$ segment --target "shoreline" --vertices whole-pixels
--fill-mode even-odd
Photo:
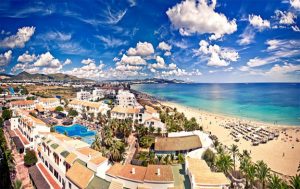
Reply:
[[[167,106],[166,104],[169,104],[172,109],[172,105],[177,106],[181,106],[188,109],[193,109],[191,110],[197,111],[201,113],[213,115],[217,117],[218,117],[226,119],[231,119],[240,120],[240,121],[249,123],[254,124],[257,126],[268,127],[275,129],[277,128],[280,129],[286,129],[284,128],[291,129],[300,129],[300,125],[295,125],[277,124],[275,126],[275,124],[268,122],[261,121],[249,118],[240,117],[233,115],[228,115],[220,113],[213,112],[201,109],[201,108],[190,107],[190,106],[179,104],[181,103],[165,100],[156,100],[161,104]]]
[[[288,176],[293,176],[297,174],[297,170],[300,165],[300,143],[296,139],[300,140],[300,127],[296,126],[280,125],[276,125],[248,120],[238,118],[214,113],[208,112],[169,101],[161,101],[157,100],[160,105],[176,108],[178,112],[183,112],[187,118],[195,117],[198,123],[202,126],[204,131],[212,132],[210,134],[216,135],[221,143],[227,146],[234,144],[238,145],[241,153],[242,150],[246,150],[250,151],[252,159],[255,162],[259,160],[265,161],[270,168],[274,171],[282,174]],[[242,139],[236,143],[230,134],[230,129],[226,129],[219,125],[231,122],[239,123],[239,121],[243,122],[250,123],[255,126],[259,126],[269,129],[267,130],[278,131],[280,136],[276,139],[269,141],[265,144],[261,144],[257,146],[252,146],[252,143],[241,138]]]
[[[266,125],[269,127],[288,128],[295,128],[299,127],[300,129],[300,125],[279,124],[275,124],[271,122],[264,121],[253,119],[255,118],[250,118],[240,117],[236,115],[230,115],[218,112],[214,112],[206,110],[200,109],[202,108],[191,107],[187,105],[180,104],[180,103],[168,100],[158,97],[155,96],[155,95],[142,91],[139,90],[139,88],[134,88],[136,89],[130,89],[135,93],[139,94],[146,95],[148,96],[148,100],[150,100],[150,101],[154,99],[160,104],[167,103],[179,105],[184,107],[193,109],[207,114],[213,114],[216,116],[228,118],[232,118],[240,120],[242,120],[245,122],[249,122],[262,125]]]

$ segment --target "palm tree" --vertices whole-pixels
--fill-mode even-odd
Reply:
[[[246,172],[246,178],[250,183],[250,188],[252,189],[253,187],[254,182],[256,174],[256,166],[254,164],[250,163],[250,165],[248,165],[245,172]]]
[[[225,150],[223,146],[221,145],[219,145],[216,149],[218,154],[220,154],[220,155],[225,153]]]
[[[110,148],[109,148],[112,160],[114,161],[118,161],[122,159],[122,148],[124,148],[123,144],[124,146],[124,144],[117,140],[113,140],[113,142]]]
[[[91,148],[97,151],[101,151],[101,142],[100,138],[98,134],[96,134],[95,137],[95,139],[91,145]]]
[[[276,189],[280,188],[282,181],[283,183],[282,179],[279,178],[276,174],[272,174],[268,179],[268,188],[271,189]]]
[[[157,155],[158,163],[162,163],[163,156],[161,155]]]
[[[152,126],[149,127],[149,132],[151,135],[155,132],[155,128]]]
[[[160,135],[161,135],[161,132],[162,130],[159,126],[157,129],[157,134]]]
[[[232,155],[233,159],[234,167],[234,172],[236,169],[236,155],[238,154],[239,150],[237,145],[236,144],[232,144],[229,150]]]
[[[231,170],[232,170],[233,162],[233,161],[230,156],[231,155],[225,154],[221,154],[217,157],[216,164],[216,165],[218,169],[219,170],[225,173],[226,174],[228,174],[228,171]]]
[[[148,161],[149,161],[148,157],[146,153],[139,153],[139,157],[138,158],[141,162],[142,160],[142,166],[147,166],[148,165]]]
[[[185,161],[184,156],[183,154],[179,153],[178,156],[178,163],[180,164],[184,164]]]
[[[270,169],[265,162],[261,161],[258,161],[256,164],[256,176],[260,181],[262,185],[262,189],[265,189],[265,184],[266,180],[269,176],[270,172]]]
[[[22,185],[22,181],[20,180],[16,180],[13,184],[13,188],[15,189],[19,189],[23,188]]]
[[[210,168],[211,167],[215,164],[214,163],[216,158],[215,155],[215,154],[209,147],[202,155],[202,159],[204,159]]]
[[[108,137],[105,137],[103,141],[105,146],[108,147],[112,146],[113,142],[113,140],[111,136],[106,136]]]
[[[168,154],[164,157],[164,160],[165,164],[168,164],[166,165],[170,164],[170,155]]]
[[[149,151],[149,162],[150,164],[154,164],[155,162],[155,153],[151,151],[150,153]]]
[[[175,159],[175,155],[172,153],[170,157],[171,163],[173,163]]]
[[[246,179],[246,186],[248,186],[248,180],[249,182],[247,175],[246,177],[247,173],[247,170],[248,168],[251,164],[251,158],[246,156],[242,156],[241,154],[240,159],[240,166],[239,168],[244,175],[245,175]]]
[[[299,174],[297,175],[292,177],[289,182],[291,188],[294,189],[300,189],[300,175]]]
[[[248,150],[243,150],[242,154],[239,155],[245,157],[246,157],[250,158],[250,154]]]

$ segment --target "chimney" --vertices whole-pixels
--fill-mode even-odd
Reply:
[[[131,173],[134,174],[135,174],[135,168],[132,168],[132,169]]]
[[[91,154],[89,153],[88,158],[90,161],[91,158]]]
[[[160,176],[160,168],[158,168],[157,171],[157,175]]]

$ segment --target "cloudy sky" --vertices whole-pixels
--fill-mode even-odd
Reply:
[[[300,82],[300,0],[200,0],[172,1],[160,0],[70,1],[44,1],[8,1],[2,0],[0,4],[0,72],[15,74],[24,71],[32,73],[55,73],[59,72],[97,80],[143,78],[155,77],[166,78],[175,78],[199,82],[260,82],[265,81],[280,82],[295,81]]]

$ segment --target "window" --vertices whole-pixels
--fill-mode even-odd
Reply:
[[[70,182],[69,183],[69,188],[71,189],[71,185],[72,186]]]

